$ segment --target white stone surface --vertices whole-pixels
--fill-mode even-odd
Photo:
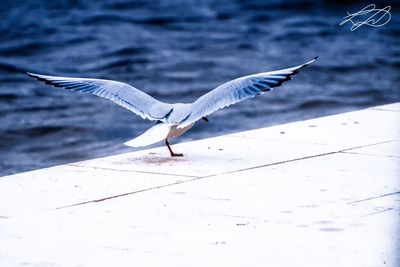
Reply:
[[[96,170],[85,168],[65,165],[67,166],[59,166],[0,178],[0,216],[7,217],[23,216],[39,212],[47,211],[61,207],[83,202],[105,198],[116,195],[145,190],[179,182],[191,178],[162,175],[158,175],[143,173],[135,173],[123,171],[102,169]]]
[[[400,104],[392,104],[359,111],[175,145],[175,149],[186,154],[184,158],[170,159],[163,147],[24,173],[0,178],[0,266],[234,266],[400,266],[400,153]]]

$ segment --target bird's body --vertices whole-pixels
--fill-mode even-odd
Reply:
[[[53,86],[75,91],[90,93],[111,100],[135,113],[145,119],[156,121],[156,124],[144,133],[132,140],[125,143],[126,146],[139,147],[150,145],[158,142],[164,140],[170,152],[171,156],[182,156],[182,154],[174,153],[170,147],[168,140],[180,136],[194,126],[195,122],[201,119],[208,121],[207,116],[218,110],[248,98],[267,92],[280,85],[284,82],[291,79],[291,76],[297,73],[303,68],[314,62],[316,58],[314,59],[304,64],[291,68],[275,71],[255,74],[241,77],[223,84],[202,96],[192,103],[180,103],[170,104],[161,102],[134,87],[124,83],[115,81],[98,79],[75,78],[51,76],[28,73],[28,75]]]
[[[178,128],[178,125],[174,125],[170,127],[170,130],[167,136],[167,139],[171,138],[175,138],[180,136],[190,129],[196,124],[194,122],[183,128]]]

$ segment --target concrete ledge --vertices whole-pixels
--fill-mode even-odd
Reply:
[[[262,266],[400,266],[399,216],[400,206],[400,103],[352,112],[174,145],[175,150],[185,154],[184,158],[170,158],[164,147],[70,164],[8,176],[0,177],[0,266],[30,265],[35,266]]]

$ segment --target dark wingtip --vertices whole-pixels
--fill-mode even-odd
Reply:
[[[26,73],[28,76],[33,78],[39,81],[42,81],[46,83],[47,81],[46,79],[42,78],[38,75],[33,73],[27,72]]]
[[[32,73],[28,72],[25,73],[30,77],[34,78],[35,80],[42,81],[46,81],[46,80],[42,78],[37,74]]]
[[[33,78],[37,77],[35,74],[28,72],[24,72],[30,77],[35,77]]]
[[[291,73],[289,77],[296,74],[300,73],[300,71],[301,71],[305,68],[311,64],[317,59],[318,59],[319,56],[314,57],[312,60],[311,60],[301,65]],[[284,82],[288,80],[290,80],[290,79],[286,79],[281,82]]]
[[[302,65],[301,66],[301,67],[294,71],[293,74],[296,74],[300,72],[300,70],[301,70],[306,67],[313,63],[316,59],[318,59],[319,56],[314,57],[312,60],[311,60],[307,62]]]
[[[303,65],[308,65],[312,64],[315,60],[317,60],[319,56],[315,56],[313,59]]]
[[[55,84],[51,81],[47,80],[47,79],[40,76],[40,75],[28,72],[25,73],[28,75],[28,76],[33,78],[38,81],[44,82],[44,84],[51,85],[55,87],[62,87]]]

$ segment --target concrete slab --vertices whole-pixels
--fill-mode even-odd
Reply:
[[[389,141],[389,142],[368,146],[366,146],[359,148],[348,150],[345,152],[350,153],[365,154],[374,155],[378,155],[392,157],[400,157],[400,141]]]
[[[396,111],[400,112],[400,103],[393,103],[391,104],[383,105],[375,107],[370,108],[376,110],[392,111]]]
[[[61,207],[89,201],[97,200],[127,193],[146,190],[179,182],[192,179],[192,177],[159,175],[142,173],[102,169],[98,169],[70,166],[58,166],[50,168],[18,174],[0,178],[0,203],[9,203],[0,205],[0,216],[5,217],[12,217],[47,211]]]
[[[297,142],[312,144],[329,144],[334,145],[343,149],[377,143],[383,140],[400,140],[400,115],[396,112],[385,112],[385,110],[376,108],[377,109],[367,109],[362,112],[352,112],[319,118],[266,128],[242,132],[232,136],[259,139],[267,139],[280,141]]]
[[[246,138],[246,141],[230,136],[225,136],[221,137],[209,138],[193,142],[179,144],[174,146],[175,151],[184,152],[185,156],[181,158],[170,158],[166,148],[159,148],[109,157],[72,164],[74,166],[79,166],[120,170],[161,174],[174,175],[181,175],[193,177],[201,177],[226,173],[284,161],[291,160],[323,154],[337,151],[345,147],[328,145],[314,144],[290,143],[283,141],[255,139]]]
[[[197,141],[177,145],[175,150],[189,154],[182,159],[168,159],[163,148],[159,148],[87,161],[0,178],[0,266],[188,266],[400,266],[400,182],[399,131],[397,105],[383,108],[376,108]]]
[[[305,266],[395,266],[399,259],[396,255],[398,244],[395,239],[398,235],[399,193],[386,196],[382,194],[395,192],[399,188],[394,180],[387,180],[383,185],[377,174],[394,179],[400,165],[393,159],[366,155],[336,154],[314,159],[310,159],[218,176],[107,201],[58,210],[26,217],[0,221],[1,229],[9,235],[3,238],[5,247],[1,247],[3,258],[14,263],[27,262],[37,258],[50,265],[63,266],[128,266],[132,265],[163,266],[167,263],[173,266],[218,266],[222,265],[243,266]],[[364,162],[372,159],[377,162],[374,173]],[[67,255],[76,255],[62,260]],[[329,168],[330,172],[320,172]],[[365,199],[374,195],[375,199]],[[98,255],[89,258],[85,255]],[[332,162],[336,163],[332,169]]]

